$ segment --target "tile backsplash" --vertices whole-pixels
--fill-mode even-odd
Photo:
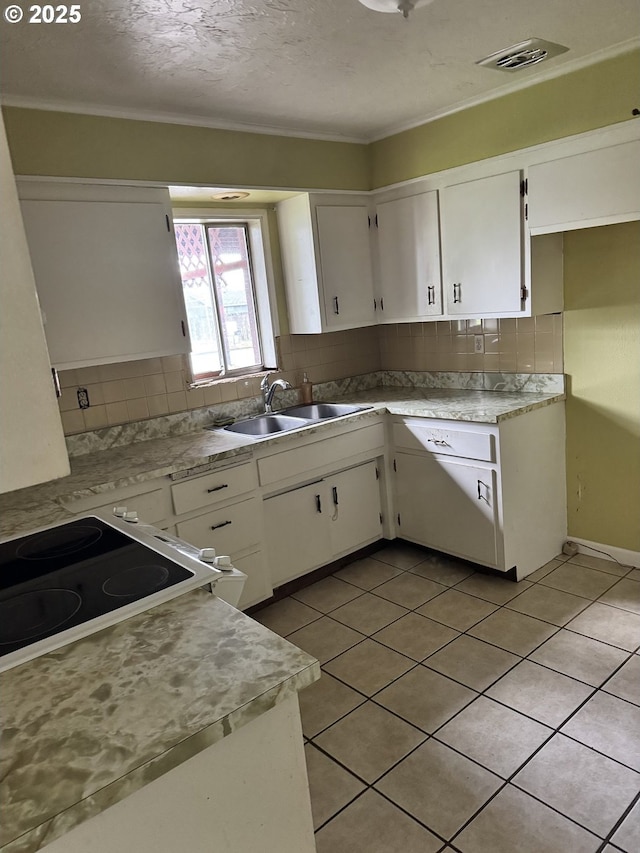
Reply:
[[[563,373],[562,314],[520,319],[444,321],[376,326],[317,335],[283,335],[277,341],[281,371],[277,374],[298,387],[305,370],[314,384],[382,370],[547,373]],[[60,371],[63,394],[59,401],[64,432],[69,435],[258,396],[261,376],[222,380],[209,387],[188,389],[184,359],[180,355]],[[78,388],[87,389],[89,408],[81,408],[78,399]],[[473,352],[477,336],[482,336],[484,355]]]

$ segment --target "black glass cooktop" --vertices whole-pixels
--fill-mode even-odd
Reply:
[[[0,544],[0,656],[4,655],[114,610],[192,577],[192,572],[96,518],[90,517],[76,520],[54,528]]]

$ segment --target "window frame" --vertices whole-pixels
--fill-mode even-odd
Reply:
[[[201,208],[179,208],[173,207],[173,221],[176,225],[196,224],[205,226],[246,225],[257,327],[262,353],[262,364],[254,368],[242,368],[194,374],[190,352],[188,360],[191,386],[198,387],[211,384],[229,378],[250,377],[265,371],[277,369],[276,338],[279,334],[279,326],[268,217],[268,210],[251,208],[235,209],[211,207]],[[216,306],[216,319],[219,327],[219,313]],[[218,335],[222,334],[218,327]]]

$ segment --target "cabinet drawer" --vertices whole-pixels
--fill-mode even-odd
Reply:
[[[491,433],[487,433],[432,427],[425,423],[405,422],[407,423],[394,423],[393,428],[394,447],[399,448],[427,451],[443,455],[448,455],[493,462],[496,458],[494,437]]]
[[[187,521],[178,522],[176,526],[178,536],[198,548],[214,547],[219,555],[233,555],[259,543],[262,537],[262,506],[259,498],[251,498],[239,503],[217,509]]]
[[[382,424],[376,424],[308,445],[283,452],[258,460],[258,471],[261,485],[266,485],[295,476],[304,475],[317,468],[333,464],[367,451],[374,451],[384,445],[384,429]]]
[[[257,479],[254,465],[250,463],[241,465],[210,473],[189,481],[173,484],[171,488],[173,503],[176,515],[180,515],[201,507],[213,505],[252,490],[257,486]]]

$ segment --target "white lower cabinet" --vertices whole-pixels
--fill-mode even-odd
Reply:
[[[392,425],[396,536],[501,571],[514,570],[519,580],[558,555],[566,535],[566,496],[564,452],[565,425],[563,405],[553,404],[495,424],[455,423],[420,418],[395,418]]]
[[[382,536],[380,501],[376,463],[372,461],[326,477],[321,480],[289,490],[264,501],[265,538],[272,584],[274,588],[378,539]]]

